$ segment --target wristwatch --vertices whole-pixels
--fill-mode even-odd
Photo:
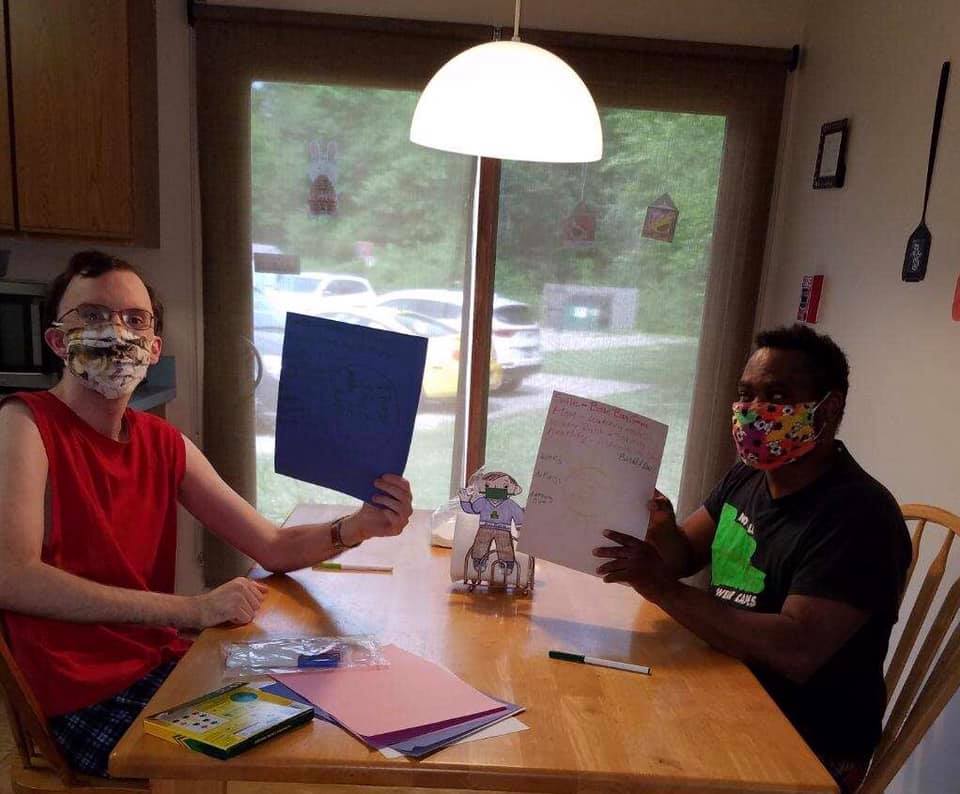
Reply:
[[[341,532],[343,523],[350,515],[345,515],[335,520],[331,525],[331,543],[333,548],[337,551],[341,551],[359,546],[362,540],[354,544],[350,545],[344,543]]]

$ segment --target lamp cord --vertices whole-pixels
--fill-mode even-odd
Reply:
[[[519,32],[519,27],[521,8],[521,0],[516,0],[515,9],[514,29],[512,41],[520,41]]]

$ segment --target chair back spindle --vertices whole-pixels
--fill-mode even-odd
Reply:
[[[947,591],[921,643],[917,654],[891,707],[868,773],[857,794],[882,794],[912,752],[960,686],[960,625],[947,635],[960,607],[960,576]],[[897,689],[943,581],[955,536],[960,535],[960,516],[932,506],[906,503],[901,508],[906,521],[918,521],[912,536],[913,558],[906,577],[908,586],[915,571],[923,538],[928,524],[936,524],[946,529],[946,535],[928,568],[890,662],[885,678],[888,695],[892,697]]]

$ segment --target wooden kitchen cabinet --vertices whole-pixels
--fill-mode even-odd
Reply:
[[[156,16],[154,0],[5,0],[9,20],[10,74],[16,205],[19,231],[73,238],[88,238],[150,246],[159,244],[156,57]]]
[[[11,230],[15,228],[14,195],[10,138],[9,95],[8,93],[5,16],[0,13],[0,229]]]

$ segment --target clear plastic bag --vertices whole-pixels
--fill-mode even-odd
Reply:
[[[223,643],[222,648],[226,678],[230,679],[272,674],[363,667],[389,667],[389,660],[384,656],[380,642],[368,635],[357,636],[288,638],[258,641]]]
[[[434,510],[430,518],[431,545],[446,548],[452,548],[455,527],[458,516],[463,513],[458,499],[451,499]]]
[[[466,488],[459,489],[458,494],[435,509],[430,517],[431,545],[449,548],[454,546],[453,540],[457,523],[463,521],[465,515],[461,503],[462,496],[472,500],[479,494],[483,484],[482,479],[486,469],[482,465],[468,480]]]

